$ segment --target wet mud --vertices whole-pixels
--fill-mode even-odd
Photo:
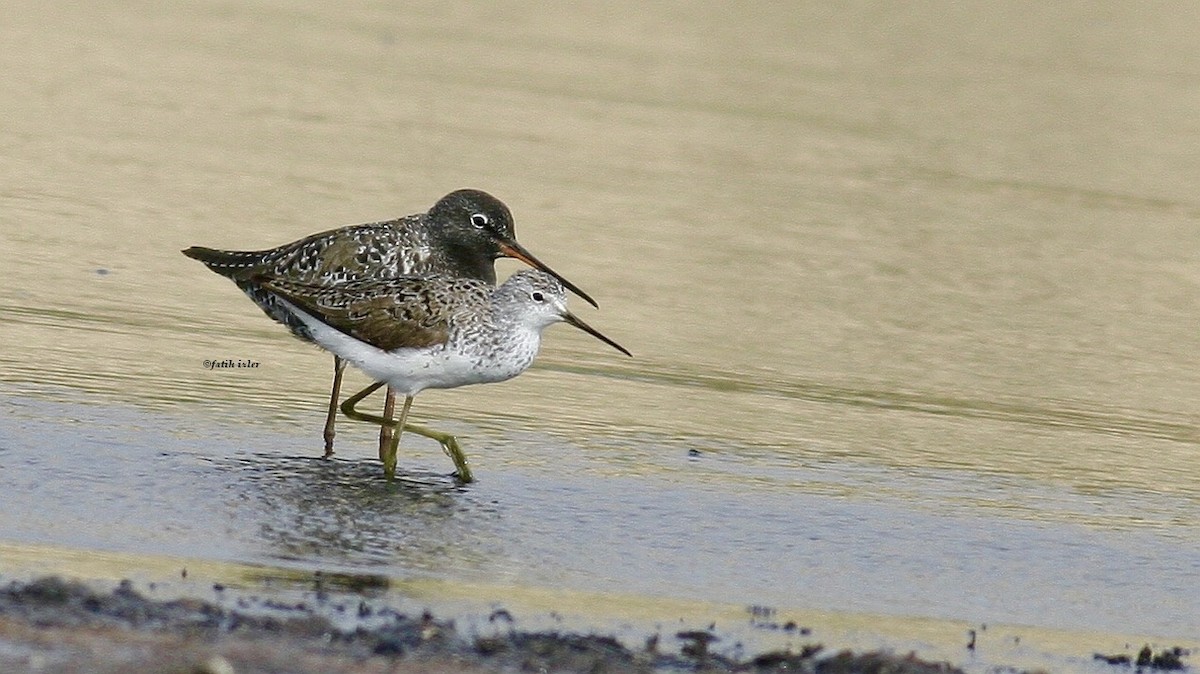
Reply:
[[[129,671],[198,674],[318,673],[543,671],[548,672],[874,672],[921,673],[962,671],[946,663],[927,662],[916,656],[881,653],[826,653],[819,644],[806,645],[796,652],[772,651],[734,659],[709,648],[720,636],[703,630],[676,634],[683,647],[673,652],[660,649],[657,635],[649,635],[641,647],[634,650],[604,635],[520,631],[506,611],[499,610],[491,617],[512,627],[508,631],[487,636],[470,636],[455,628],[454,622],[425,614],[409,615],[346,595],[344,609],[351,613],[353,627],[338,626],[306,604],[238,603],[248,608],[228,608],[203,599],[154,600],[144,597],[127,580],[111,591],[99,592],[82,583],[48,577],[25,583],[11,582],[0,591],[0,671],[49,673],[86,671],[104,673]]]
[[[662,648],[659,634],[650,634],[634,649],[607,635],[520,630],[509,611],[497,608],[487,622],[501,629],[490,635],[468,634],[452,621],[426,613],[410,614],[365,600],[354,592],[321,592],[321,606],[239,596],[232,608],[215,601],[193,598],[158,600],[141,595],[128,580],[109,591],[98,591],[82,583],[48,576],[28,582],[10,582],[0,590],[0,673],[135,672],[172,674],[300,674],[454,672],[583,672],[596,673],[713,672],[771,672],[932,674],[963,672],[951,663],[927,661],[912,653],[829,651],[816,642],[805,644],[792,651],[772,651],[732,657],[715,648],[722,638],[715,630],[691,630],[674,633],[676,648]],[[1166,671],[1189,669],[1187,649],[1168,648],[1155,652],[1148,647],[1128,654],[1094,654],[1094,660],[1111,666],[1113,670]],[[804,637],[810,630],[789,623],[778,627]],[[342,618],[335,622],[321,612],[332,610]],[[223,587],[213,586],[216,596],[228,598]]]

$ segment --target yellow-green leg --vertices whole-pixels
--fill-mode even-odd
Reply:
[[[394,480],[399,445],[407,418],[413,401],[413,396],[406,396],[405,401],[399,419],[395,422],[394,433],[390,435],[386,449],[381,448],[381,459],[384,466],[385,475],[388,481]],[[394,395],[390,395],[385,409],[385,417],[390,417],[389,412],[394,410]],[[389,394],[393,391],[389,388]]]
[[[388,387],[382,417],[385,422],[380,424],[379,457],[384,466],[385,475],[390,482],[394,477],[398,449],[399,437],[403,431],[402,422],[398,431],[394,420],[395,400],[394,390]],[[405,405],[404,415],[406,417],[409,405]]]
[[[465,455],[454,435],[412,424],[405,421],[402,426],[403,430],[433,439],[441,444],[444,452],[455,464],[457,478],[464,483],[474,482],[473,476]],[[384,382],[376,382],[344,401],[340,409],[345,416],[351,419],[397,428],[397,421],[393,419],[375,415],[356,410],[354,406],[383,386]],[[381,448],[381,460],[386,452]]]

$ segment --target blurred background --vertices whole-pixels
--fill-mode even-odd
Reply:
[[[641,602],[685,600],[1100,632],[1123,644],[1130,632],[1168,638],[1200,634],[1194,594],[1200,567],[1198,312],[1200,293],[1200,42],[1200,8],[1190,3],[787,3],[750,7],[716,2],[553,7],[522,3],[109,2],[67,6],[14,0],[0,29],[0,329],[0,558],[15,573],[68,557],[83,576],[91,552],[198,559],[291,568],[379,572],[398,579],[484,584],[501,598],[574,591]],[[411,483],[379,485],[371,428],[342,423],[337,461],[316,462],[332,360],[269,321],[231,284],[178,253],[188,246],[268,248],[332,227],[424,211],[445,193],[465,186],[487,190],[511,206],[522,243],[600,301],[599,313],[575,301],[576,312],[636,354],[628,360],[574,330],[550,330],[536,369],[509,383],[422,394],[412,418],[459,434],[480,482],[459,490],[435,444],[406,436],[399,467]],[[253,359],[257,369],[206,370],[207,359]]]

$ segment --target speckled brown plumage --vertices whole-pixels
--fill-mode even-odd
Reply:
[[[261,275],[252,279],[262,288],[278,297],[304,324],[316,343],[399,391],[411,396],[427,387],[444,388],[509,379],[528,368],[539,349],[542,330],[556,322],[567,321],[627,354],[629,353],[566,310],[565,289],[556,279],[538,270],[522,270],[494,289],[480,280],[434,276],[355,281],[329,288]]]
[[[568,288],[594,305],[591,298],[544,265],[516,242],[512,214],[504,203],[483,191],[466,189],[453,192],[440,199],[428,212],[375,223],[348,226],[316,234],[272,249],[255,251],[234,251],[197,247],[188,248],[182,253],[204,263],[209,269],[234,281],[268,316],[284,324],[301,339],[311,339],[304,328],[270,294],[263,291],[255,279],[264,276],[310,285],[330,287],[356,281],[437,274],[449,277],[474,279],[495,285],[494,260],[506,256],[515,257],[558,278]]]

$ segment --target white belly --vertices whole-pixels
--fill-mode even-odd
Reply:
[[[283,302],[304,322],[316,343],[360,369],[374,380],[384,382],[404,395],[414,395],[427,388],[451,388],[471,384],[503,381],[516,376],[529,367],[540,346],[540,334],[534,330],[506,343],[510,347],[501,358],[484,358],[479,355],[465,354],[456,349],[441,345],[423,348],[404,348],[388,351],[367,344],[323,323],[292,304]]]

